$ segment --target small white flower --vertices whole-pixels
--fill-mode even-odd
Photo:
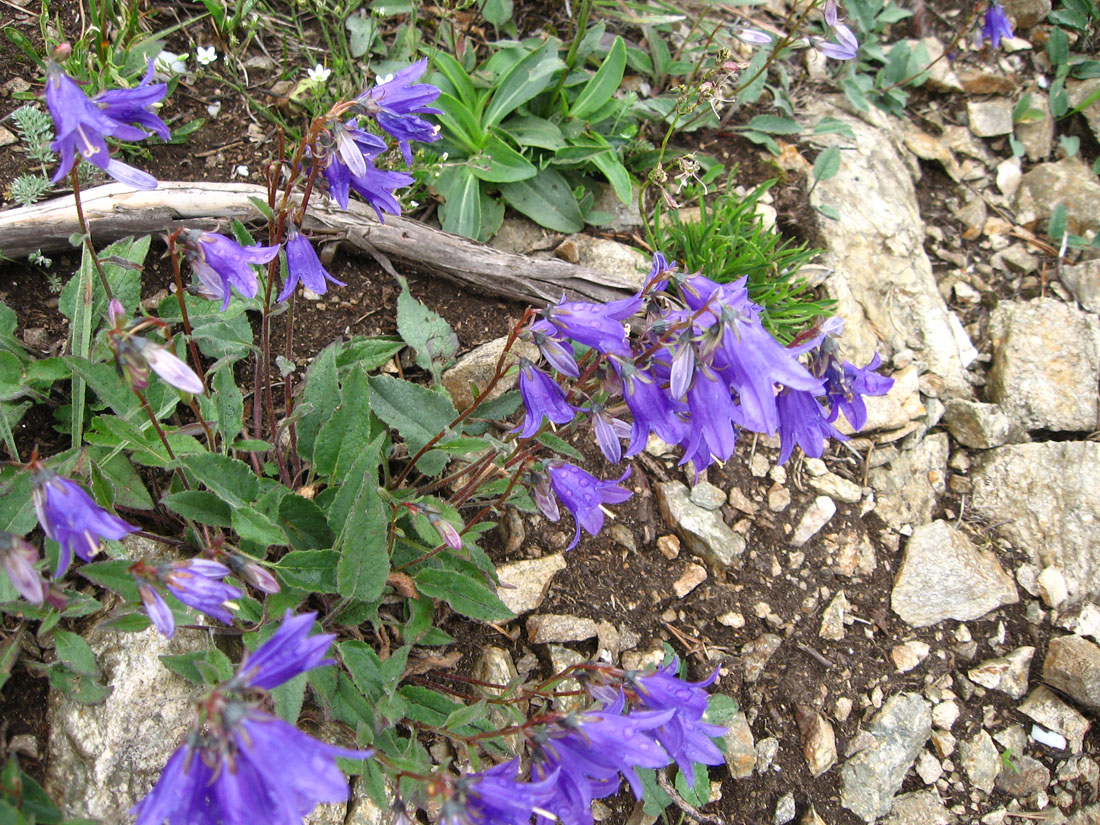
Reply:
[[[187,54],[176,54],[166,50],[160,52],[154,60],[154,69],[156,73],[170,77],[173,75],[180,75],[186,72],[186,61],[189,55]]]
[[[247,178],[249,174],[249,170],[248,166],[242,164],[234,167],[233,172],[233,176],[238,176],[243,178]]]
[[[222,106],[220,100],[216,100],[206,107],[207,111],[211,118],[216,118],[220,113]]]
[[[214,47],[210,46],[211,47],[198,46],[196,52],[196,60],[200,65],[205,66],[215,63],[218,59],[218,55]]]
[[[331,70],[321,64],[317,64],[312,68],[307,70],[307,75],[310,80],[316,83],[324,83],[331,75]]]

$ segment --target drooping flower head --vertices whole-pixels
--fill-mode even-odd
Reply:
[[[397,140],[406,164],[412,166],[411,141],[433,142],[439,138],[439,127],[419,117],[424,114],[440,114],[441,110],[427,106],[440,95],[440,89],[429,84],[415,83],[424,73],[428,62],[426,57],[391,76],[380,78],[378,84],[361,95],[358,100],[364,111],[374,117],[380,127]]]
[[[164,97],[167,88],[162,84],[150,84],[152,75],[148,75],[136,89],[106,91],[93,100],[88,97],[74,80],[68,76],[53,59],[47,65],[46,102],[55,125],[56,137],[50,148],[60,155],[60,164],[50,182],[57,182],[70,172],[79,155],[117,180],[138,189],[155,189],[158,183],[151,175],[110,157],[106,137],[129,141],[140,141],[149,136],[146,132],[129,123],[137,123],[151,129],[166,140],[167,126],[148,109]]]
[[[257,278],[250,265],[268,263],[278,255],[280,247],[255,245],[244,247],[228,237],[215,233],[186,229],[180,233],[180,240],[187,253],[187,258],[199,282],[197,291],[205,297],[223,301],[222,310],[228,308],[231,286],[242,295],[250,298],[256,295],[258,287]]]
[[[44,581],[36,567],[39,557],[37,549],[23,538],[4,531],[0,531],[0,563],[18,593],[30,602],[39,606],[44,603],[49,589],[48,583]]]
[[[58,578],[68,570],[73,552],[87,562],[99,551],[101,539],[121,539],[138,529],[99,507],[81,487],[71,480],[64,478],[33,459],[30,467],[34,473],[35,487],[33,497],[39,523],[46,535],[60,544],[61,549],[54,577]]]
[[[243,659],[231,684],[235,689],[250,689],[269,690],[293,678],[297,675],[322,665],[336,664],[334,659],[324,658],[335,636],[329,634],[309,635],[317,613],[306,613],[294,617],[288,608],[284,616],[283,623],[274,635]]]
[[[249,689],[268,689],[328,661],[320,661],[316,650],[302,644],[315,615],[292,617],[288,611],[278,632],[243,662],[236,677],[208,693],[200,704],[201,713],[186,741],[170,758],[157,784],[131,811],[141,825],[207,825],[253,825],[259,818],[274,825],[298,825],[319,803],[345,801],[348,797],[348,784],[337,765],[336,758],[361,759],[371,756],[371,750],[355,750],[322,743],[282,720],[265,713],[239,695]],[[321,657],[333,638],[317,636],[309,641],[322,641]],[[255,682],[244,678],[253,673]]]
[[[990,41],[993,48],[998,49],[1003,38],[1012,38],[1014,34],[1013,26],[1006,14],[1002,5],[997,2],[991,2],[985,13],[981,33],[982,39]]]
[[[346,284],[332,277],[323,266],[309,239],[300,233],[294,224],[290,222],[285,248],[287,268],[287,279],[277,299],[278,303],[288,299],[300,281],[304,283],[307,289],[318,295],[323,295],[327,290],[326,280],[342,287]]]
[[[410,184],[415,180],[408,174],[377,169],[371,161],[386,150],[386,144],[380,138],[356,127],[354,119],[344,124],[337,122],[332,124],[324,137],[320,150],[323,154],[323,171],[330,195],[344,209],[348,208],[350,191],[355,191],[375,209],[380,221],[384,222],[383,213],[401,215],[401,207],[393,191]]]
[[[116,356],[116,363],[130,386],[137,390],[147,389],[150,368],[167,383],[187,393],[194,395],[204,394],[205,388],[202,381],[191,368],[166,347],[139,336],[127,334],[109,337]]]
[[[555,459],[546,463],[546,470],[552,490],[574,517],[576,524],[575,537],[567,549],[572,549],[579,542],[581,527],[591,535],[597,535],[602,529],[605,515],[602,505],[620,503],[627,500],[633,493],[617,485],[630,476],[630,467],[616,481],[602,481],[579,467]],[[548,518],[556,521],[557,511],[556,504],[551,509],[540,501],[540,497],[535,497],[536,502]]]
[[[555,777],[533,782],[517,781],[519,760],[515,759],[477,773],[466,774],[456,778],[444,777],[433,778],[429,784],[429,794],[434,790],[441,799],[440,825],[525,825],[530,822],[532,815],[549,797]]]
[[[130,568],[138,583],[139,593],[149,615],[162,634],[169,638],[174,635],[175,625],[174,617],[168,604],[153,586],[154,581],[164,584],[170,593],[182,602],[226,624],[232,624],[233,616],[226,607],[232,606],[233,600],[243,596],[242,591],[221,581],[230,573],[229,568],[217,562],[204,559],[193,559],[185,561],[173,562],[152,566],[139,561]]]
[[[567,402],[564,390],[550,376],[538,369],[529,360],[521,359],[520,366],[519,387],[526,413],[524,423],[514,431],[520,431],[520,438],[529,438],[535,435],[545,419],[557,424],[566,424],[572,421],[576,413],[575,408]]]

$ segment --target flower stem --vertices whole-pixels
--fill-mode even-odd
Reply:
[[[92,242],[91,234],[84,213],[81,200],[81,194],[78,171],[79,164],[73,167],[70,174],[73,189],[78,221],[81,231],[83,242],[87,253],[91,259],[107,298],[109,302],[114,296],[101,262]]]

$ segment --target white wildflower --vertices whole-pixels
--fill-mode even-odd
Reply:
[[[316,83],[324,83],[331,75],[331,70],[321,64],[317,64],[312,68],[307,70],[307,75],[310,80]]]
[[[208,47],[200,46],[196,50],[196,60],[200,65],[205,66],[215,63],[218,59],[218,54],[213,46]]]

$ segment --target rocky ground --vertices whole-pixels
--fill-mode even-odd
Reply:
[[[775,466],[778,445],[765,439],[741,443],[735,459],[694,487],[663,444],[652,443],[634,467],[635,499],[601,539],[564,554],[568,534],[517,513],[508,514],[492,549],[516,621],[465,639],[464,660],[491,682],[597,655],[631,668],[660,659],[666,643],[689,661],[695,679],[721,668],[716,688],[742,705],[728,738],[727,770],[713,772],[712,807],[728,822],[923,825],[1024,822],[1100,823],[1100,737],[1091,726],[1100,704],[1100,449],[1096,441],[1100,367],[1100,259],[1058,258],[1042,234],[1054,206],[1064,203],[1071,232],[1100,232],[1100,184],[1082,160],[1059,156],[1050,119],[1015,127],[1026,157],[1011,158],[1012,107],[1025,92],[1046,111],[1033,70],[1043,58],[1020,39],[987,71],[941,65],[935,89],[906,120],[851,113],[839,99],[817,96],[800,110],[810,124],[826,114],[847,123],[856,137],[815,136],[814,147],[841,146],[840,174],[813,187],[809,204],[835,208],[841,220],[819,219],[818,236],[826,251],[821,285],[846,321],[846,357],[863,365],[878,351],[896,384],[889,396],[871,400],[868,428],[824,457]],[[115,689],[104,704],[89,708],[52,695],[43,736],[19,732],[6,747],[43,766],[48,788],[73,812],[114,821],[149,788],[189,722],[191,686],[161,666],[157,656],[185,652],[205,640],[201,631],[181,631],[174,640],[93,629],[87,635]],[[507,249],[635,274],[648,268],[646,255],[607,237],[558,237],[511,218],[494,242]],[[349,808],[327,805],[310,822],[381,823],[387,818],[358,793]],[[600,821],[650,825],[642,810],[625,797],[596,804]],[[479,364],[496,363],[491,343],[467,356],[448,379],[458,392],[477,379]],[[1099,102],[1082,115],[1084,146],[1095,152]],[[795,150],[783,156],[792,175],[804,174],[810,164]],[[629,210],[615,226],[620,242],[634,232]],[[1083,100],[1100,80],[1070,86],[1072,100]],[[24,697],[22,713],[43,702],[45,687]]]

